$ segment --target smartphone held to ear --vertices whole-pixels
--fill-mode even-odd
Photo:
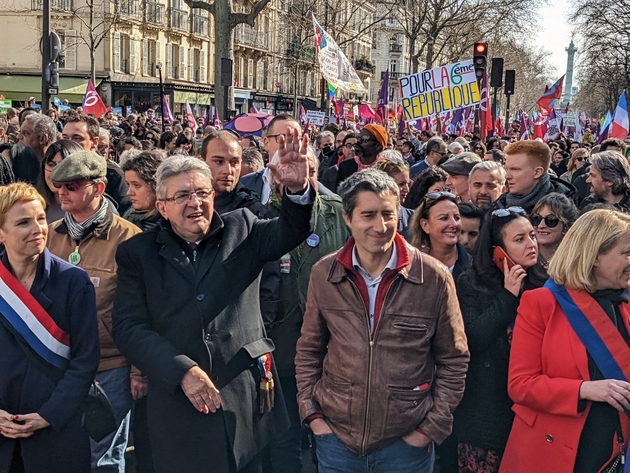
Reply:
[[[508,261],[507,262],[507,267],[509,271],[515,264],[514,262],[500,246],[495,246],[493,253],[493,260],[497,267],[503,272],[505,268],[504,267],[504,260]]]

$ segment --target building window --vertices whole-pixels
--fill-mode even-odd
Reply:
[[[61,53],[58,59],[59,68],[67,70],[76,70],[77,64],[77,34],[76,30],[58,30],[57,33],[61,41]]]

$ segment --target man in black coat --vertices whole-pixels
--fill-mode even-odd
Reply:
[[[114,311],[114,337],[120,349],[149,379],[148,420],[156,472],[259,472],[259,453],[272,435],[271,426],[278,427],[277,416],[287,416],[272,359],[273,344],[265,335],[259,307],[258,280],[264,262],[276,260],[302,242],[312,231],[311,216],[315,194],[308,184],[306,157],[308,137],[298,140],[296,132],[281,139],[280,164],[269,168],[286,189],[279,219],[259,220],[248,210],[242,209],[219,216],[213,209],[210,169],[197,158],[175,156],[165,161],[157,172],[157,206],[165,221],[162,226],[141,234],[120,246],[117,255],[119,281]],[[275,383],[275,406],[269,410],[263,386],[269,388],[272,376]]]

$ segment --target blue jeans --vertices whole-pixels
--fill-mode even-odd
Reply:
[[[400,439],[380,449],[365,456],[360,456],[349,451],[342,442],[341,443],[333,433],[316,437],[317,458],[319,463],[319,473],[432,473],[435,459],[433,449],[413,447]]]
[[[130,366],[105,371],[97,372],[95,379],[101,386],[107,395],[119,427],[117,431],[107,436],[99,442],[90,439],[91,451],[91,467],[92,473],[125,473],[125,453],[129,439],[130,419],[132,400],[130,390]]]

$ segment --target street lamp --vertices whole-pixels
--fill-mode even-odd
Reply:
[[[156,68],[158,72],[159,77],[160,99],[161,119],[161,123],[162,133],[166,132],[165,131],[165,124],[164,101],[164,90],[162,74],[162,64],[159,60],[156,64]]]

